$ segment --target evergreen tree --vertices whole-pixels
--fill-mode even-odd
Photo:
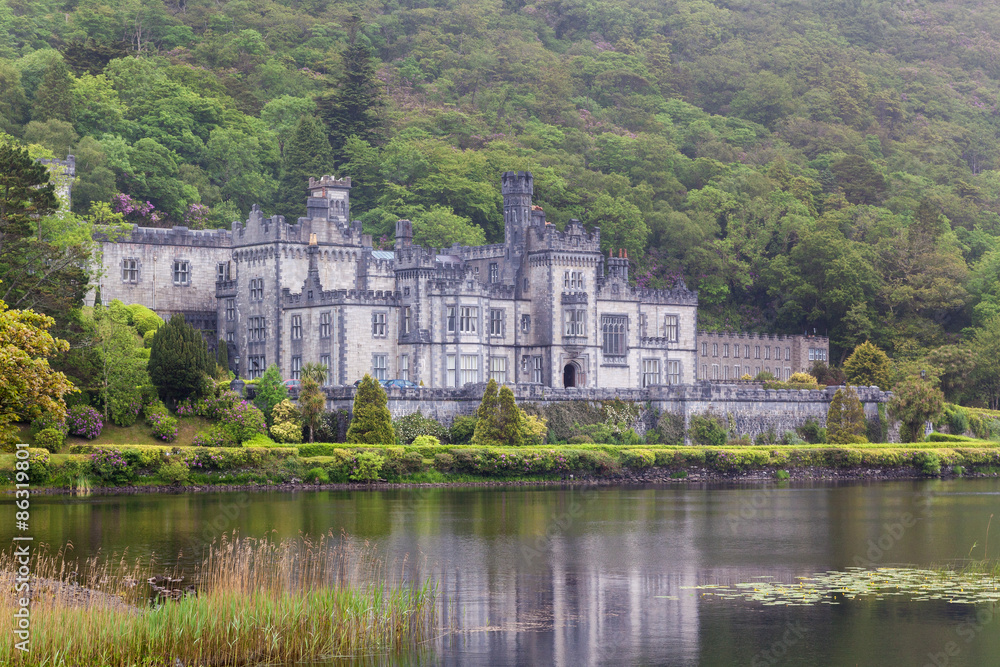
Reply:
[[[309,429],[309,441],[313,442],[316,429],[320,427],[326,402],[321,387],[326,378],[327,368],[319,364],[309,363],[303,367],[302,372],[301,386],[298,399],[302,420]]]
[[[505,386],[498,389],[497,383],[491,379],[488,383],[476,414],[477,420],[472,440],[473,444],[484,446],[519,446],[524,444],[525,415],[523,411],[517,407],[512,390]]]
[[[346,441],[350,443],[363,444],[394,444],[396,440],[390,413],[387,406],[387,394],[378,382],[367,373],[362,380],[356,393],[353,409],[353,417],[347,432]]]
[[[214,365],[201,334],[185,321],[183,315],[175,314],[168,323],[158,329],[153,337],[148,365],[149,376],[164,401],[174,404],[197,394],[203,385],[205,378],[211,376],[214,370]]]
[[[355,136],[371,144],[377,144],[384,126],[381,114],[384,104],[381,81],[377,78],[373,51],[366,37],[355,28],[349,45],[343,57],[344,72],[336,87],[320,96],[317,101],[320,116],[326,125],[333,153],[337,160],[348,137]]]
[[[918,442],[923,441],[922,427],[926,421],[933,420],[939,416],[944,406],[944,395],[931,381],[918,378],[909,378],[893,387],[893,396],[889,404],[890,414],[901,422],[900,436],[902,442]]]
[[[877,386],[885,390],[889,388],[890,382],[890,361],[887,355],[879,348],[867,340],[856,347],[844,364],[844,370],[848,382],[856,386]]]
[[[217,344],[216,359],[216,365],[228,373],[229,367],[227,343],[223,339],[219,339]]]
[[[838,444],[850,444],[868,442],[865,436],[866,428],[866,422],[863,408],[856,391],[848,384],[835,392],[828,409],[827,422],[827,442]]]
[[[32,108],[32,119],[38,121],[45,121],[51,119],[55,119],[69,122],[73,122],[73,80],[69,69],[62,58],[53,58],[47,67],[41,83],[37,91]]]
[[[273,425],[273,411],[276,405],[287,398],[289,392],[283,381],[279,370],[276,364],[271,364],[257,381],[254,403],[264,414],[269,426]]]
[[[312,115],[303,115],[299,120],[291,137],[285,147],[278,193],[278,210],[290,220],[305,215],[305,207],[309,177],[319,177],[332,171],[333,162],[328,138],[321,122]]]

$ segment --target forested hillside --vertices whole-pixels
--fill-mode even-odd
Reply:
[[[969,372],[973,336],[984,340],[1000,310],[1000,159],[997,136],[1000,83],[1000,6],[976,1],[768,0],[475,0],[334,3],[330,0],[0,0],[0,125],[10,136],[47,147],[58,157],[76,153],[79,176],[73,209],[86,216],[95,202],[107,202],[129,222],[225,227],[255,204],[290,218],[304,214],[304,178],[326,171],[353,177],[353,212],[375,236],[390,235],[396,218],[412,218],[417,239],[430,244],[495,241],[502,236],[499,173],[524,168],[535,173],[536,200],[558,226],[573,218],[601,227],[605,250],[626,247],[640,285],[669,286],[681,278],[700,292],[701,327],[830,333],[837,360],[868,338],[900,360],[923,360],[955,378]]]

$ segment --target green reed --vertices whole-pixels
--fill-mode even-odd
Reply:
[[[202,667],[283,664],[312,660],[385,658],[417,650],[432,636],[435,596],[433,586],[395,583],[372,547],[353,548],[332,535],[284,540],[242,538],[234,534],[210,545],[193,577],[198,591],[174,600],[151,602],[147,580],[156,566],[153,560],[128,562],[125,557],[92,558],[78,565],[67,558],[66,549],[52,555],[42,550],[33,560],[32,571],[37,580],[32,604],[31,653],[16,652],[11,642],[0,642],[0,664],[51,666],[167,666]],[[13,562],[10,553],[0,554],[0,576],[5,586],[12,585]],[[15,596],[8,594],[0,602],[0,615],[12,619]],[[78,581],[90,598],[82,598],[73,583]]]

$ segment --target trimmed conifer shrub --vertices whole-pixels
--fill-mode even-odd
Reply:
[[[828,409],[827,422],[827,442],[837,444],[851,444],[867,442],[866,434],[867,426],[864,411],[856,391],[848,385],[835,392]]]
[[[148,365],[149,375],[161,398],[169,404],[173,404],[197,394],[204,385],[204,378],[212,375],[215,369],[214,360],[209,356],[205,342],[200,333],[184,320],[183,315],[175,314],[168,323],[158,329],[153,338]]]
[[[356,444],[395,444],[396,440],[391,417],[387,405],[387,394],[380,384],[367,373],[359,385],[355,398],[353,409],[353,418],[347,432],[346,442]]]

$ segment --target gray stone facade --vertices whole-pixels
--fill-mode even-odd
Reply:
[[[672,290],[640,290],[628,284],[628,257],[601,255],[599,229],[588,231],[574,219],[561,232],[545,220],[544,211],[532,204],[533,180],[529,172],[507,172],[502,177],[506,242],[485,246],[433,249],[414,245],[410,221],[398,221],[393,251],[376,250],[358,222],[349,220],[351,179],[310,178],[307,216],[292,223],[279,216],[265,218],[256,206],[245,223],[233,223],[232,230],[196,232],[179,226],[170,230],[134,228],[129,238],[103,244],[101,299],[143,303],[165,316],[181,312],[230,345],[230,359],[241,376],[254,378],[275,362],[285,378],[296,378],[306,362],[326,365],[332,385],[348,385],[369,372],[382,379],[404,378],[431,388],[457,388],[494,378],[501,383],[550,387],[628,388],[688,384],[695,380],[697,294],[682,285]]]
[[[328,409],[350,409],[355,382],[368,372],[380,379],[403,378],[420,384],[420,389],[390,389],[390,408],[396,416],[421,410],[448,423],[457,414],[473,414],[489,378],[514,387],[518,401],[598,400],[619,397],[685,416],[713,410],[732,416],[750,436],[772,429],[781,434],[812,416],[823,422],[832,392],[767,391],[756,387],[713,384],[770,369],[783,379],[827,354],[827,338],[697,332],[697,294],[681,284],[671,290],[642,290],[628,284],[629,261],[624,252],[601,254],[599,228],[588,231],[575,219],[560,231],[546,221],[544,211],[532,204],[533,180],[529,172],[506,172],[502,179],[505,243],[437,249],[414,245],[411,222],[398,221],[393,250],[377,250],[350,215],[350,179],[310,179],[306,216],[292,223],[279,216],[266,217],[254,206],[247,221],[233,223],[231,230],[195,231],[180,227],[169,229],[134,228],[126,238],[102,243],[101,300],[144,304],[165,317],[181,312],[212,340],[225,340],[233,369],[244,378],[257,378],[270,363],[277,363],[284,378],[296,379],[307,362],[328,367]],[[863,389],[862,399],[869,414],[887,395]]]
[[[747,375],[753,378],[763,371],[772,373],[778,380],[787,380],[793,373],[808,372],[817,360],[828,364],[829,350],[829,338],[821,336],[760,334],[739,332],[705,332],[699,331],[697,335],[698,351],[698,379],[714,381],[735,381]]]

